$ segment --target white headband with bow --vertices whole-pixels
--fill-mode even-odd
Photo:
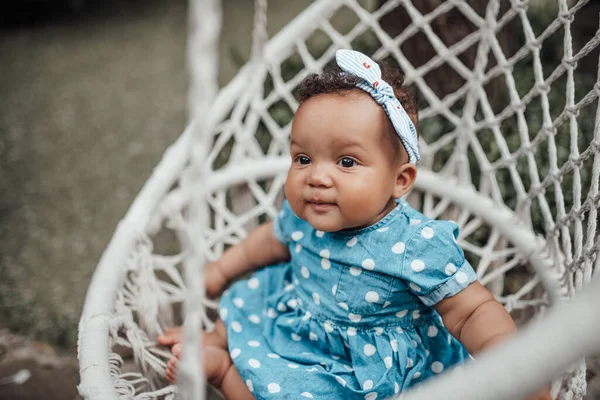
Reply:
[[[360,78],[356,86],[370,94],[384,109],[401,140],[409,156],[409,162],[416,163],[420,158],[418,147],[418,141],[416,129],[408,115],[399,101],[395,96],[392,87],[382,79],[380,66],[367,56],[359,52],[345,49],[341,49],[336,51],[336,61],[339,67],[344,71]]]

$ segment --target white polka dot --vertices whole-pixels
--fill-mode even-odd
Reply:
[[[338,376],[335,377],[335,378],[340,385],[345,386],[346,386],[346,381],[342,378]]]
[[[420,292],[421,290],[421,288],[417,285],[412,282],[409,285],[411,289],[412,289],[417,292]]]
[[[363,350],[365,355],[367,356],[371,356],[376,353],[376,347],[371,344],[365,344]]]
[[[235,348],[231,350],[230,355],[232,359],[234,359],[238,357],[241,353],[241,350],[239,348]]]
[[[362,263],[362,267],[368,270],[373,270],[375,266],[375,264],[374,260],[370,259],[365,259]]]
[[[244,300],[241,298],[234,298],[232,301],[235,306],[239,308],[242,308],[244,305]]]
[[[332,288],[332,293],[335,297],[337,290],[337,284],[335,284]]]
[[[354,266],[349,268],[351,275],[356,276],[360,275],[362,271],[360,268]]]
[[[269,353],[268,352],[267,357],[274,359],[279,359],[280,357],[280,356],[274,353]]]
[[[317,341],[318,339],[317,335],[315,333],[311,332],[309,334],[309,339],[312,341]]]
[[[440,362],[437,361],[432,363],[431,368],[434,373],[438,374],[442,372],[444,368],[443,364]]]
[[[231,324],[231,326],[232,330],[238,333],[242,332],[242,325],[237,321],[233,321]]]
[[[306,321],[306,320],[310,319],[310,318],[312,315],[310,311],[306,311],[306,312],[302,318],[302,320]]]
[[[421,375],[422,374],[418,371],[413,375],[413,379],[418,379]]]
[[[451,334],[448,334],[447,341],[449,345],[452,343],[452,338]]]
[[[427,348],[425,351],[426,357],[429,357],[430,353],[430,352]]]
[[[374,328],[376,335],[381,336],[383,334],[384,330],[384,329],[380,327],[376,327]]]
[[[261,364],[258,360],[254,359],[249,359],[248,362],[249,365],[254,368],[260,368]]]
[[[346,311],[350,310],[349,309],[348,305],[344,302],[340,302],[339,301],[338,306]]]
[[[385,232],[390,228],[388,227],[381,227],[383,228],[379,228],[375,231],[383,233],[384,232]]]
[[[249,279],[247,284],[249,289],[256,289],[260,286],[260,282],[257,277],[256,279],[255,277]]]
[[[463,271],[459,271],[455,274],[455,278],[458,283],[463,284],[467,282],[468,281],[468,277]]]
[[[428,327],[427,335],[430,337],[435,337],[438,333],[438,328],[436,326],[432,325]]]
[[[227,318],[228,313],[228,309],[226,308],[221,308],[219,311],[220,318],[223,320]]]
[[[320,238],[323,237],[324,233],[323,231],[317,230],[315,232],[316,236]]]
[[[248,316],[248,320],[253,323],[255,324],[259,324],[260,322],[260,318],[259,316],[255,314],[252,314]]]
[[[284,291],[288,292],[293,290],[295,286],[295,285],[290,283],[290,284],[285,285],[284,290]]]
[[[388,357],[390,356],[384,358],[384,363],[386,367],[387,369],[388,367],[388,369],[392,367],[392,357]]]
[[[251,380],[246,380],[246,382],[245,382],[247,386],[249,391],[252,392],[254,392],[254,389],[253,384]]]
[[[300,396],[308,398],[313,398],[313,395],[311,393],[307,392],[304,392],[300,394],[302,395]]]
[[[362,318],[362,316],[358,314],[350,313],[349,312],[348,317],[352,322],[359,322]]]
[[[373,400],[377,399],[378,395],[376,392],[372,392],[365,395],[365,400]]]
[[[374,384],[372,380],[365,380],[363,384],[363,388],[364,390],[368,390],[372,389]]]
[[[406,310],[402,310],[395,313],[396,317],[401,318],[403,318],[408,312],[408,310],[404,309]]]
[[[347,332],[348,336],[355,336],[357,332],[356,328],[354,327],[348,327]]]
[[[355,246],[356,245],[358,241],[357,237],[353,237],[353,238],[348,241],[347,240],[346,246],[351,247]]]
[[[306,266],[302,266],[301,269],[301,276],[302,274],[303,278],[308,279],[310,277],[310,273],[307,267]]]
[[[294,231],[291,235],[292,240],[297,241],[303,238],[304,235],[303,232],[299,231]]]
[[[313,300],[315,303],[315,304],[319,305],[320,303],[320,295],[319,297],[318,293],[313,293],[312,296]]]
[[[391,303],[392,302],[386,301],[383,306],[382,308],[384,308],[388,307]]]
[[[268,317],[273,319],[277,317],[278,314],[277,313],[275,309],[271,308],[270,307],[267,311],[267,315]]]
[[[419,347],[418,346],[418,345],[417,341],[413,340],[412,339],[412,343],[415,348]]]
[[[312,367],[305,370],[308,372],[315,372],[319,370],[315,367]]]
[[[280,312],[285,312],[287,309],[286,305],[282,303],[278,303],[277,308]]]
[[[396,339],[392,339],[390,342],[390,344],[392,348],[393,351],[396,352],[398,351],[398,341]]]
[[[398,242],[392,246],[392,252],[396,254],[402,254],[405,250],[405,244],[402,242]]]
[[[402,328],[400,327],[396,327],[395,329],[397,333],[402,334],[404,332]]]
[[[325,331],[329,333],[333,332],[333,322],[328,320],[323,323]]]
[[[411,262],[411,267],[414,272],[422,272],[425,266],[422,260],[418,259],[416,259]]]
[[[365,296],[365,300],[370,303],[376,303],[379,299],[379,295],[377,292],[373,291],[368,291]]]
[[[256,341],[249,341],[248,344],[250,347],[258,347],[260,346],[260,342]]]
[[[419,219],[410,219],[410,225],[417,225],[421,223],[421,220]]]
[[[409,357],[407,361],[406,369],[407,368],[412,368],[414,364],[414,363],[413,359]]]
[[[297,243],[295,247],[295,251],[296,253],[300,253],[302,249],[302,245],[298,243]]]
[[[292,369],[296,369],[300,367],[299,366],[298,364],[290,363],[289,362],[288,367]]]
[[[339,356],[335,355],[331,355],[332,359],[335,360],[339,360],[340,358]]]
[[[420,311],[418,310],[414,310],[412,314],[412,318],[415,319],[421,318],[420,317]]]
[[[299,285],[299,282],[297,278],[295,276],[293,281],[294,283],[294,285]]]
[[[276,383],[269,383],[267,387],[269,392],[273,394],[276,393],[280,392],[280,386]]]
[[[330,257],[330,251],[327,249],[322,249],[319,254],[323,258],[329,259]]]
[[[347,365],[344,364],[343,366],[347,371],[351,372],[355,371],[354,370],[351,366]]]
[[[455,273],[457,269],[455,265],[451,263],[448,263],[445,268],[445,273],[450,276],[451,275]]]
[[[434,235],[434,230],[430,227],[425,227],[421,232],[422,237],[426,239],[431,239]]]
[[[292,333],[291,336],[292,340],[296,341],[300,341],[302,340],[301,336],[298,335],[294,333]]]
[[[327,270],[331,267],[331,263],[329,259],[325,258],[322,258],[321,261],[321,267],[326,270]]]
[[[399,393],[400,389],[399,385],[396,381],[394,384],[394,392],[395,394]]]
[[[288,300],[287,304],[290,308],[295,309],[297,306],[297,300],[295,299],[292,299]]]

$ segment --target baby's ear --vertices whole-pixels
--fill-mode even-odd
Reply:
[[[411,163],[404,163],[398,167],[396,174],[395,189],[394,187],[393,198],[399,198],[406,194],[412,187],[415,181],[417,173],[417,170],[415,165]]]

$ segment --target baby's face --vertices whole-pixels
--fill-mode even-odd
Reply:
[[[293,121],[291,137],[291,152],[292,162],[285,185],[286,196],[295,214],[308,222],[316,229],[329,232],[352,228],[364,227],[375,223],[395,207],[394,199],[399,161],[394,158],[385,124],[389,122],[384,110],[367,94],[351,92],[343,95],[333,94],[319,95],[311,98],[301,105]]]

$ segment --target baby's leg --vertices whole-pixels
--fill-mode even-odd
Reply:
[[[207,347],[211,346],[220,348],[227,352],[228,351],[227,342],[227,333],[226,328],[222,320],[218,319],[215,323],[215,329],[211,332],[203,332],[203,339],[202,343],[203,347]],[[174,381],[175,371],[174,367],[177,361],[177,359],[182,349],[181,341],[182,337],[181,327],[172,328],[170,339],[178,339],[172,347],[171,351],[175,355],[167,362],[166,377],[172,384]]]
[[[253,400],[255,399],[242,379],[234,365],[227,350],[219,347],[209,346],[204,348],[204,371],[208,382],[221,390],[226,399],[231,400]],[[175,380],[175,371],[178,360],[178,356],[169,360],[170,368],[167,374],[168,380],[173,384]]]

